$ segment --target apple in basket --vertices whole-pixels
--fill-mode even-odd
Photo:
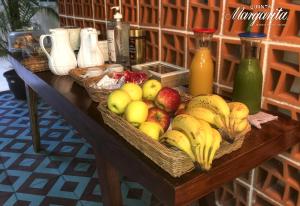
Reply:
[[[128,104],[128,105],[125,112],[125,119],[133,125],[133,126],[138,127],[140,126],[140,124],[146,121],[148,114],[148,108],[146,104],[142,101],[133,101]]]
[[[156,122],[161,125],[165,132],[167,130],[170,124],[170,115],[165,111],[159,108],[155,107],[150,109],[149,110],[147,120],[148,121],[152,122]]]
[[[165,87],[161,89],[157,95],[155,101],[156,106],[166,111],[171,113],[175,112],[178,108],[181,102],[181,98],[179,93],[177,90],[167,87]]]
[[[149,100],[153,101],[157,95],[160,90],[161,90],[162,86],[160,82],[156,80],[152,79],[147,81],[144,83],[142,90],[143,88],[143,97],[145,100]]]
[[[128,83],[124,84],[121,88],[121,90],[122,90],[128,93],[132,100],[134,101],[141,100],[142,98],[142,89],[138,84],[132,83]]]
[[[156,123],[157,122],[153,122],[145,121],[147,122],[144,122],[140,125],[139,130],[141,131],[153,139],[158,141],[160,136],[163,134],[163,129],[160,124]]]
[[[122,90],[115,90],[108,96],[108,100],[107,102],[109,110],[117,114],[122,114],[124,113],[126,108],[127,108],[127,105],[131,102],[131,98],[128,93]]]

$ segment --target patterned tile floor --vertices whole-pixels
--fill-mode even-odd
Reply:
[[[16,100],[12,94],[8,92],[2,92],[0,95],[0,205],[3,206],[56,206],[60,205],[77,206],[101,206],[101,189],[97,181],[97,175],[94,158],[90,145],[81,137],[76,132],[61,116],[50,107],[41,101],[39,104],[39,110],[42,144],[43,151],[38,154],[34,153],[31,140],[27,104],[23,101]],[[156,199],[145,189],[140,185],[122,178],[122,192],[124,205],[129,206],[159,205]]]

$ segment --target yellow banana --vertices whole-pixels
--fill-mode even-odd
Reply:
[[[200,124],[201,130],[203,130],[204,133],[205,131],[204,141],[203,139],[204,144],[202,153],[201,153],[202,155],[202,159],[203,157],[202,161],[204,163],[206,159],[208,159],[210,147],[211,147],[213,139],[212,134],[212,129],[210,125],[206,122],[202,120],[198,120]]]
[[[246,128],[236,135],[240,137],[245,135],[251,130],[251,126],[249,122],[247,122],[247,124]]]
[[[213,125],[215,125],[215,118],[217,114],[211,110],[207,109],[208,108],[198,107],[193,107],[193,108],[186,110],[186,114],[188,114],[194,117],[199,120],[203,120]]]
[[[249,123],[248,124],[248,119],[246,118],[244,119],[240,119],[236,120],[233,128],[234,133],[239,133],[245,130],[247,127]]]
[[[199,163],[202,164],[204,160],[205,156],[205,152],[209,151],[205,147],[207,143],[207,141],[211,141],[212,135],[211,126],[206,122],[202,120],[198,120],[190,115],[186,114],[182,114],[175,117],[172,122],[172,129],[180,131],[184,133],[189,139],[191,143],[192,149],[192,151],[196,154],[196,158]]]
[[[195,155],[193,154],[190,142],[186,135],[179,131],[175,130],[170,130],[168,131],[160,137],[160,141],[163,142],[165,142],[183,151],[194,161],[195,161]]]
[[[223,130],[223,131],[227,131],[225,124],[225,118],[222,118],[222,117],[211,110],[206,108],[200,107],[193,107],[190,109],[186,110],[186,114],[188,114],[196,118],[196,119],[205,121],[214,126]]]
[[[177,130],[183,133],[189,138],[192,148],[193,148],[198,144],[202,143],[202,141],[203,141],[201,137],[205,135],[201,129],[199,121],[195,118],[189,115],[185,114],[182,114],[175,117],[172,122],[172,128],[173,130]]]
[[[226,127],[224,121],[224,120],[220,115],[216,115],[214,120],[215,124],[216,127],[219,128],[225,128]]]
[[[212,129],[210,125],[206,122],[202,120],[198,120],[200,126],[201,132],[202,130],[201,141],[202,145],[200,147],[201,156],[199,157],[203,158],[201,160],[203,163],[204,161],[207,157],[209,152],[209,149],[212,143]]]
[[[201,145],[199,144],[194,148],[193,149],[195,156],[195,157],[197,161],[200,165],[203,169],[203,158],[204,160],[203,155],[203,151],[204,145]]]
[[[240,102],[231,102],[229,103],[228,104],[228,105],[230,109],[230,118],[239,119],[243,119],[247,118],[249,114],[249,110],[247,106],[244,104]]]
[[[221,145],[222,138],[220,134],[217,130],[212,128],[213,143],[211,148],[210,151],[209,157],[206,161],[207,163],[205,168],[208,170],[211,168],[212,162],[216,153],[216,152],[220,147],[220,143]]]
[[[190,109],[194,107],[203,107],[211,110],[220,115],[225,117],[229,116],[230,112],[230,110],[228,105],[225,100],[221,97],[213,94],[214,95],[209,95],[197,96],[195,97],[188,103],[187,108]]]
[[[228,105],[225,100],[221,97],[213,94],[214,95],[207,95],[194,97],[189,103],[187,106],[187,109],[190,109],[196,107],[203,107],[211,110],[217,114],[218,115],[220,115],[220,119],[216,120],[216,124],[222,125],[221,123],[222,121],[224,126],[220,127],[221,128],[225,128],[229,127],[229,120],[230,110]]]

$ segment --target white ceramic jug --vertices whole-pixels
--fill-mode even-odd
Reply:
[[[67,75],[70,70],[77,67],[77,63],[75,54],[71,48],[69,38],[69,34],[67,30],[60,28],[56,28],[58,29],[50,29],[50,35],[41,35],[40,40],[40,45],[42,49],[47,56],[48,57],[49,67],[52,72],[57,75]],[[52,45],[51,51],[49,55],[44,46],[44,40],[46,37],[50,37]]]
[[[90,67],[99,66],[104,64],[104,58],[102,53],[99,47],[98,46],[98,35],[96,29],[92,28],[85,28],[81,30],[80,39],[81,37],[81,43],[80,48],[77,59],[78,63],[79,68]]]

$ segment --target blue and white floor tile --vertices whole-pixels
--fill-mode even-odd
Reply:
[[[102,206],[101,188],[98,183],[95,159],[90,146],[56,111],[43,102],[39,102],[40,130],[42,140],[41,145],[43,149],[38,155],[33,150],[29,125],[27,102],[16,100],[10,92],[2,92],[0,95],[0,205],[5,206],[21,206],[25,205],[36,206],[65,206]],[[160,205],[150,192],[138,184],[123,178],[121,185],[124,205],[129,206],[141,206]]]

